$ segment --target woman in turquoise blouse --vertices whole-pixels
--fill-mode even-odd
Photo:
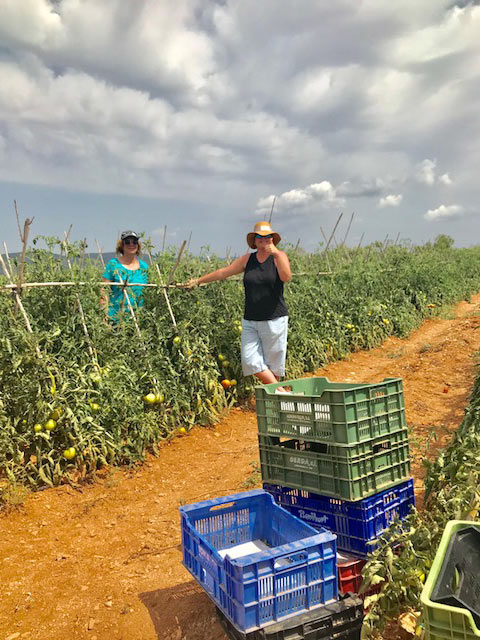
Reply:
[[[139,237],[136,232],[129,230],[122,233],[116,247],[116,253],[120,255],[107,262],[103,276],[104,281],[123,283],[136,283],[140,285],[148,283],[148,264],[139,259],[141,248]],[[108,292],[103,291],[100,300],[100,305],[106,312],[110,320],[117,322],[122,314],[130,315],[129,306],[125,298],[127,295],[133,310],[143,305],[142,286],[129,286],[124,289],[120,286],[111,286]]]

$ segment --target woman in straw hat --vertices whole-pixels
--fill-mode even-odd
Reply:
[[[276,247],[281,238],[271,227],[269,222],[262,221],[255,224],[254,231],[247,234],[247,243],[255,252],[246,254],[236,259],[228,266],[217,270],[189,282],[190,287],[225,279],[236,274],[244,273],[243,281],[245,290],[245,309],[242,324],[241,353],[243,374],[254,375],[264,384],[276,382],[280,376],[285,376],[285,362],[287,342],[288,310],[283,297],[283,285],[291,279],[290,263],[287,254]]]

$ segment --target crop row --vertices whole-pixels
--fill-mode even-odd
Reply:
[[[85,286],[24,289],[22,300],[33,330],[30,334],[12,296],[0,292],[0,480],[36,486],[55,485],[63,480],[78,481],[105,464],[132,464],[143,459],[147,451],[155,451],[160,442],[195,424],[212,424],[228,407],[252,394],[252,379],[242,379],[239,354],[243,293],[241,281],[226,281],[191,290],[172,289],[169,296],[178,327],[174,326],[160,290],[147,289],[144,307],[137,313],[141,338],[131,320],[114,327],[104,323],[98,304],[101,264],[83,259],[81,246],[74,247],[73,275],[67,268],[54,239],[48,239],[49,249],[39,249],[40,240],[29,253],[25,276],[28,282],[79,281],[91,283]],[[288,375],[295,377],[356,350],[373,347],[389,335],[404,336],[445,305],[463,299],[480,289],[480,248],[457,249],[444,237],[422,247],[374,245],[353,251],[341,247],[325,256],[321,251],[310,254],[286,246],[296,275],[285,289],[290,312]],[[205,250],[200,256],[185,256],[176,271],[176,279],[181,282],[225,263]],[[161,276],[165,279],[176,259],[173,249],[155,257]],[[79,299],[85,315],[87,334],[82,326]],[[150,281],[159,281],[156,269],[150,269]],[[221,384],[222,380],[235,381],[232,385]]]

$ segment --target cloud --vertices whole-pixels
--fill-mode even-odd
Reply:
[[[480,150],[471,132],[480,129],[480,86],[478,82],[478,35],[480,27],[480,6],[464,0],[455,6],[453,0],[406,0],[401,6],[381,0],[338,0],[333,3],[305,3],[300,13],[294,0],[285,0],[278,12],[278,0],[263,0],[260,12],[256,0],[178,0],[173,4],[145,0],[21,0],[0,0],[0,182],[44,185],[53,189],[169,199],[166,208],[187,211],[193,220],[203,202],[229,210],[269,213],[274,193],[279,194],[275,206],[281,213],[332,212],[351,200],[357,215],[365,220],[365,230],[379,231],[374,207],[397,206],[407,233],[418,238],[419,215],[405,207],[405,202],[417,202],[422,213],[435,203],[444,201],[445,188],[449,188],[449,201],[460,202],[470,211],[479,192],[471,167],[480,163]],[[395,216],[383,216],[383,224],[394,224]]]
[[[464,212],[464,208],[461,206],[456,204],[450,205],[445,205],[443,204],[435,209],[430,209],[424,214],[424,218],[431,221],[443,218],[451,218],[461,216]]]
[[[385,183],[382,179],[378,178],[365,179],[360,181],[356,180],[345,181],[339,185],[336,191],[339,196],[350,197],[371,197],[380,195],[385,190]]]
[[[286,211],[304,209],[320,205],[338,206],[344,202],[343,199],[338,197],[335,189],[329,181],[325,180],[319,183],[314,183],[304,188],[297,188],[281,194],[275,199],[275,209],[278,211]],[[265,215],[270,212],[274,197],[275,196],[271,195],[260,199],[257,203],[256,210],[256,215]]]
[[[450,177],[448,173],[446,173],[439,176],[438,181],[441,185],[442,184],[446,186],[449,186],[453,184],[453,182]]]
[[[382,208],[387,207],[398,207],[401,203],[403,198],[402,194],[393,195],[395,194],[390,194],[381,198],[378,203],[378,207]]]
[[[415,178],[418,182],[426,185],[431,186],[435,184],[435,180],[436,160],[425,159],[417,166],[417,170],[415,174]]]

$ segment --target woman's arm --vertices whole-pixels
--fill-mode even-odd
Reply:
[[[282,251],[278,250],[276,254],[274,254],[274,259],[277,270],[279,274],[280,280],[283,282],[289,282],[291,279],[291,269],[288,257],[286,253]]]
[[[276,248],[273,242],[265,247],[266,252],[273,255],[275,264],[281,281],[286,283],[290,281],[291,277],[291,270],[289,261],[288,257],[286,253]]]
[[[229,277],[242,273],[244,270],[250,254],[245,254],[245,255],[235,259],[231,264],[227,266],[204,275],[197,279],[191,279],[188,283],[192,286],[203,284],[226,279]]]

